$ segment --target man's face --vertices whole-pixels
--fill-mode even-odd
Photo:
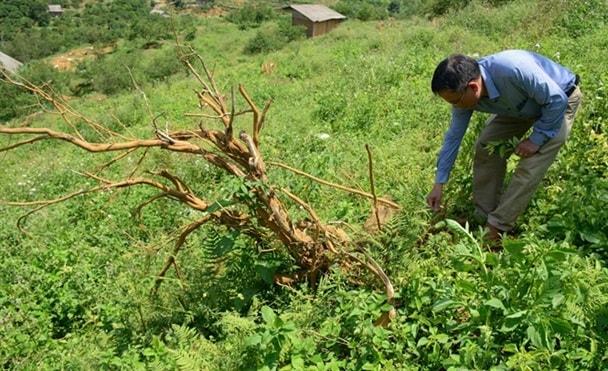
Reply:
[[[447,90],[441,91],[438,95],[447,102],[453,106],[459,108],[472,109],[478,102],[480,98],[480,86],[477,81],[473,80],[467,84],[466,88],[462,91],[454,92],[456,91]]]

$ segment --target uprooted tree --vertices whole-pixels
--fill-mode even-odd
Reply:
[[[270,183],[267,176],[267,165],[260,152],[260,136],[271,101],[266,102],[261,111],[241,85],[227,94],[219,91],[213,75],[204,62],[203,58],[192,49],[181,46],[177,48],[181,59],[200,85],[196,92],[199,112],[187,115],[199,117],[201,121],[220,122],[224,130],[212,130],[200,124],[191,130],[170,131],[159,128],[158,119],[147,106],[154,135],[149,138],[134,138],[81,115],[48,85],[37,85],[0,69],[0,81],[28,90],[36,97],[43,112],[60,116],[62,124],[54,128],[16,124],[10,126],[0,125],[0,134],[16,139],[1,147],[0,152],[9,151],[34,142],[49,140],[65,141],[92,153],[118,153],[115,157],[94,171],[82,171],[83,176],[96,181],[97,186],[65,195],[57,199],[28,202],[6,202],[10,205],[31,207],[19,220],[41,209],[86,193],[111,189],[144,186],[156,189],[159,193],[150,199],[143,200],[137,208],[161,198],[167,198],[195,210],[201,216],[181,227],[175,239],[172,253],[159,273],[153,291],[157,290],[170,268],[178,269],[176,257],[190,234],[206,224],[212,222],[247,235],[256,240],[271,240],[283,247],[295,263],[297,274],[285,275],[275,274],[275,282],[283,284],[299,279],[315,280],[318,275],[327,273],[331,266],[337,265],[346,270],[366,271],[379,279],[384,287],[389,303],[394,304],[394,292],[390,281],[379,265],[366,250],[366,244],[359,238],[354,238],[336,226],[323,223],[309,204],[286,188]],[[169,169],[151,169],[135,170],[123,179],[108,179],[100,175],[102,170],[138,151],[144,156],[154,149],[201,157],[214,166],[239,179],[251,197],[217,201],[207,200],[198,196],[194,188]],[[384,221],[382,209],[399,210],[399,206],[389,199],[377,197],[374,188],[373,172],[371,151],[367,147],[371,189],[370,193],[327,182],[283,164],[274,162],[268,165],[283,168],[326,185],[370,199],[372,206],[371,224],[378,230]],[[235,135],[233,126],[235,117],[249,114],[252,119],[251,135],[244,131]],[[285,204],[286,199],[297,204],[307,212],[308,217],[295,221]],[[377,324],[386,325],[395,314],[394,307],[377,320]],[[85,129],[96,134],[94,140],[83,133]],[[244,109],[236,109],[238,104],[246,104]]]

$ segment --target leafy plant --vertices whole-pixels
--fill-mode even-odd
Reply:
[[[276,368],[278,362],[282,351],[286,346],[294,335],[296,329],[293,323],[283,321],[268,305],[261,308],[261,313],[264,323],[260,332],[250,337],[245,341],[245,345],[255,349],[249,353],[253,356],[255,353],[261,360],[261,369],[272,369]]]
[[[499,155],[500,157],[504,158],[508,155],[512,154],[519,143],[520,143],[521,139],[516,137],[506,140],[502,140],[490,141],[483,146],[489,153],[491,155],[495,153]]]
[[[259,1],[253,2],[246,2],[240,9],[230,12],[226,18],[229,21],[238,25],[240,29],[255,28],[259,27],[264,22],[274,19],[276,16],[273,9],[266,3]]]

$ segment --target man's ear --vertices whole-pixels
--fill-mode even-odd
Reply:
[[[480,92],[482,89],[481,81],[481,77],[478,78],[469,82],[467,86],[471,87],[474,92]]]

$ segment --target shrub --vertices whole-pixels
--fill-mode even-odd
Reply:
[[[292,26],[289,22],[282,20],[278,25],[264,29],[259,30],[254,38],[251,39],[244,48],[244,53],[252,55],[253,54],[266,53],[282,49],[287,43],[305,38],[306,27],[302,26]]]
[[[271,20],[276,17],[274,10],[267,4],[259,2],[247,3],[239,10],[229,13],[226,19],[231,22],[238,25],[240,29],[255,28],[259,27],[263,22]]]

